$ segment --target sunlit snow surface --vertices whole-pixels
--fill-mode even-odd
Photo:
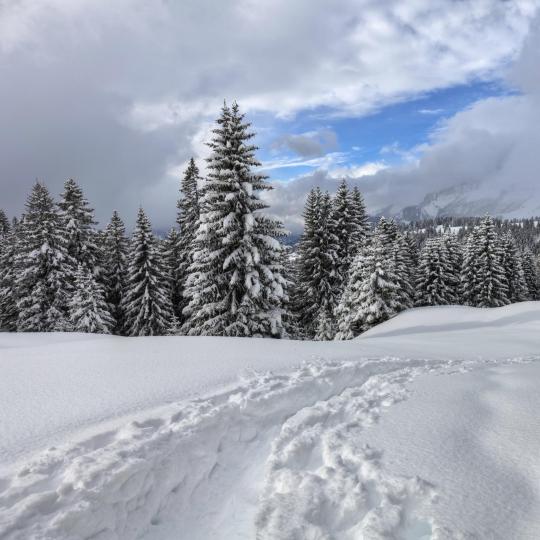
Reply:
[[[34,539],[301,539],[540,538],[540,363],[540,303],[528,303],[490,310],[457,307],[412,309],[354,341],[326,343],[214,338],[122,338],[65,334],[0,334],[0,538]]]

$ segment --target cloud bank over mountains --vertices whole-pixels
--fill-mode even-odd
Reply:
[[[306,190],[316,182],[331,189],[343,174],[360,183],[371,206],[383,209],[392,203],[417,204],[425,194],[465,181],[488,181],[501,190],[517,181],[524,194],[532,190],[538,155],[538,137],[533,126],[538,123],[538,31],[526,38],[540,3],[535,0],[461,0],[411,0],[407,1],[337,0],[330,7],[323,0],[232,0],[192,0],[148,3],[141,0],[23,0],[0,4],[0,186],[3,207],[10,213],[20,212],[26,193],[37,176],[57,194],[66,178],[75,176],[82,184],[103,223],[115,207],[130,221],[139,203],[144,203],[158,229],[173,221],[179,171],[192,154],[203,159],[206,149],[203,143],[223,99],[237,99],[246,112],[265,117],[266,140],[320,166],[312,175],[281,183],[271,196],[276,211],[292,229],[299,226],[299,214]],[[471,81],[496,79],[520,55],[508,77],[524,94],[485,100],[449,119],[422,148],[412,149],[416,160],[399,167],[385,167],[383,154],[380,162],[351,164],[340,158],[340,147],[330,127],[321,133],[279,132],[276,125],[313,111],[328,119],[363,115],[431,91]]]

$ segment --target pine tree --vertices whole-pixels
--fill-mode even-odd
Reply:
[[[163,335],[167,333],[173,321],[173,313],[170,293],[166,270],[162,265],[156,240],[152,232],[151,225],[142,208],[140,207],[129,251],[126,285],[121,304],[122,309],[125,315],[125,333],[130,336],[140,336]]]
[[[370,261],[369,257],[370,245],[366,243],[357,254],[351,266],[348,282],[337,308],[335,312],[337,321],[338,330],[334,339],[343,340],[352,339],[362,333],[364,321],[359,311],[360,303],[359,297],[366,273],[366,262]]]
[[[328,341],[333,340],[336,334],[336,329],[333,321],[333,317],[330,316],[327,311],[323,309],[319,311],[319,314],[316,321],[316,326],[317,330],[314,339],[317,341]]]
[[[448,252],[445,238],[441,237],[428,238],[421,251],[416,281],[416,300],[415,304],[418,306],[447,305],[457,303],[456,291],[457,292],[458,277],[455,272],[450,254]]]
[[[11,226],[8,218],[4,211],[0,208],[0,244],[1,246],[2,238],[4,237],[10,232],[11,228]]]
[[[96,281],[91,270],[83,264],[79,263],[75,276],[75,282],[74,293],[69,304],[69,313],[71,326],[73,331],[80,332],[110,334],[115,325],[115,320],[111,315],[102,288]]]
[[[350,255],[351,257],[351,262],[368,240],[370,230],[369,221],[363,197],[357,186],[355,186],[352,191],[349,192],[350,200],[349,204],[351,211],[352,231]]]
[[[414,302],[414,290],[413,285],[415,281],[415,270],[410,254],[409,244],[404,236],[398,233],[392,244],[393,267],[398,279],[398,294],[396,299],[399,304],[398,312],[412,307]]]
[[[82,264],[93,271],[96,277],[101,277],[102,271],[99,265],[99,251],[96,240],[95,222],[93,216],[94,212],[85,198],[82,190],[72,178],[64,183],[64,190],[58,205],[60,209],[63,223],[63,233],[65,234],[68,254],[75,263],[75,265]]]
[[[522,266],[521,254],[518,249],[514,238],[510,232],[507,232],[502,238],[501,244],[502,258],[501,262],[505,277],[508,290],[507,296],[510,303],[521,302],[528,298],[529,293]]]
[[[0,330],[9,331],[15,331],[17,326],[18,309],[17,311],[15,282],[16,272],[15,263],[17,251],[17,239],[16,234],[17,230],[10,227],[4,235],[0,244]]]
[[[480,307],[496,307],[508,304],[508,286],[502,263],[502,253],[501,244],[492,219],[487,215],[471,236],[466,249],[461,279],[462,296],[469,305]]]
[[[194,245],[199,222],[200,213],[199,202],[198,183],[201,181],[198,169],[192,157],[182,179],[180,191],[181,196],[177,203],[178,214],[177,217],[177,223],[179,232],[178,241],[178,265],[173,275],[174,285],[174,290],[173,297],[175,298],[173,306],[180,321],[184,320],[183,319],[182,313],[188,302],[183,293],[186,287],[186,282],[190,266],[193,262]]]
[[[103,247],[103,261],[105,292],[105,297],[108,304],[110,312],[115,321],[114,331],[118,334],[122,332],[125,323],[122,302],[126,283],[127,261],[128,242],[125,234],[125,226],[116,209],[112,215],[111,219],[104,232]]]
[[[339,323],[339,338],[345,338],[354,337],[360,333],[394,316],[400,308],[399,295],[399,278],[395,271],[392,258],[388,257],[388,246],[385,242],[385,232],[383,223],[383,228],[376,231],[371,243],[355,260],[355,267],[352,272],[344,301],[348,304],[337,310],[341,315]]]
[[[529,293],[529,300],[538,300],[538,278],[534,256],[529,248],[526,248],[522,254],[523,269],[525,281],[527,285],[527,289]]]
[[[200,222],[195,242],[195,248],[184,295],[190,301],[183,312],[187,319],[183,326],[183,332],[194,335],[257,336],[279,336],[283,335],[282,314],[282,303],[285,293],[285,280],[282,274],[282,250],[279,239],[283,234],[280,224],[261,213],[267,206],[260,199],[259,192],[271,189],[264,176],[253,172],[252,168],[260,165],[255,156],[256,147],[248,142],[253,136],[236,103],[230,108],[224,105],[210,145],[212,153],[208,160],[208,173],[200,199]]]
[[[63,222],[55,207],[54,202],[45,186],[37,182],[34,186],[26,204],[26,212],[20,227],[20,240],[17,244],[15,290],[16,288],[18,314],[17,329],[21,331],[49,331],[69,329],[68,314],[68,302],[71,291],[73,263],[68,254],[65,238],[61,229]]]
[[[338,255],[339,243],[335,231],[335,222],[332,215],[331,200],[328,193],[322,194],[318,187],[310,192],[306,201],[305,209],[303,214],[305,223],[304,231],[299,244],[298,272],[294,295],[294,302],[295,310],[298,315],[298,322],[306,337],[313,339],[317,331],[318,319],[321,310],[325,311],[327,316],[331,317],[335,308],[339,302],[339,281],[337,277]]]
[[[175,306],[179,306],[181,302],[180,296],[182,292],[178,279],[178,269],[181,263],[180,242],[180,237],[177,230],[175,228],[171,228],[166,237],[161,244],[161,259],[169,281],[169,288],[171,296],[171,303],[173,307],[173,312]]]
[[[334,228],[332,232],[336,237],[336,278],[335,283],[336,289],[335,294],[340,297],[347,282],[350,264],[354,255],[355,247],[352,242],[356,240],[353,236],[355,232],[355,224],[353,219],[350,194],[345,181],[341,181],[332,205],[332,224]]]

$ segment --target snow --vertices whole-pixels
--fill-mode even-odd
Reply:
[[[540,355],[540,303],[528,302],[495,309],[479,309],[453,306],[411,309],[350,342],[328,342],[186,337],[152,337],[130,338],[77,334],[0,334],[0,539],[227,539],[246,538],[271,539],[434,538],[540,538],[540,468],[536,460],[540,449],[540,425],[538,421],[540,363],[529,362]]]

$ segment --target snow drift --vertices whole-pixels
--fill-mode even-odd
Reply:
[[[426,426],[433,412],[448,406],[448,394],[438,403],[438,395],[412,391],[411,380],[459,381],[466,375],[470,391],[481,390],[486,371],[502,363],[519,371],[540,352],[540,304],[530,302],[491,310],[457,307],[412,309],[354,341],[326,343],[218,338],[121,338],[65,334],[0,334],[0,407],[3,412],[0,439],[0,537],[8,539],[163,539],[254,538],[265,539],[440,538],[474,537],[480,531],[492,531],[492,538],[517,538],[518,524],[512,523],[499,535],[487,526],[503,496],[505,484],[487,484],[482,501],[476,503],[472,517],[455,518],[458,505],[446,491],[455,470],[474,479],[474,460],[463,460],[461,454],[441,453],[443,476],[421,466],[432,448],[440,448],[439,429],[450,447],[462,428],[472,442],[461,445],[461,452],[476,451],[478,431],[469,432],[452,413],[453,424],[444,423],[440,414],[436,425]],[[528,431],[527,444],[516,450],[515,461],[531,463],[531,453],[540,450],[540,434],[515,417],[514,424]],[[535,492],[514,490],[514,503],[528,509],[528,533],[540,534],[540,525],[534,529]],[[508,449],[499,444],[489,450],[494,475],[508,467]],[[401,435],[393,437],[397,424],[385,420],[403,409],[413,403],[413,414],[401,416]],[[402,442],[407,432],[409,447],[397,467],[395,438]],[[505,403],[511,405],[521,391],[520,383],[505,389]],[[540,395],[527,392],[531,410],[539,410]],[[460,418],[478,418],[478,407],[470,406]],[[410,436],[418,429],[423,435],[420,452]],[[497,403],[497,388],[490,387],[489,404]],[[511,406],[505,422],[512,422]]]

